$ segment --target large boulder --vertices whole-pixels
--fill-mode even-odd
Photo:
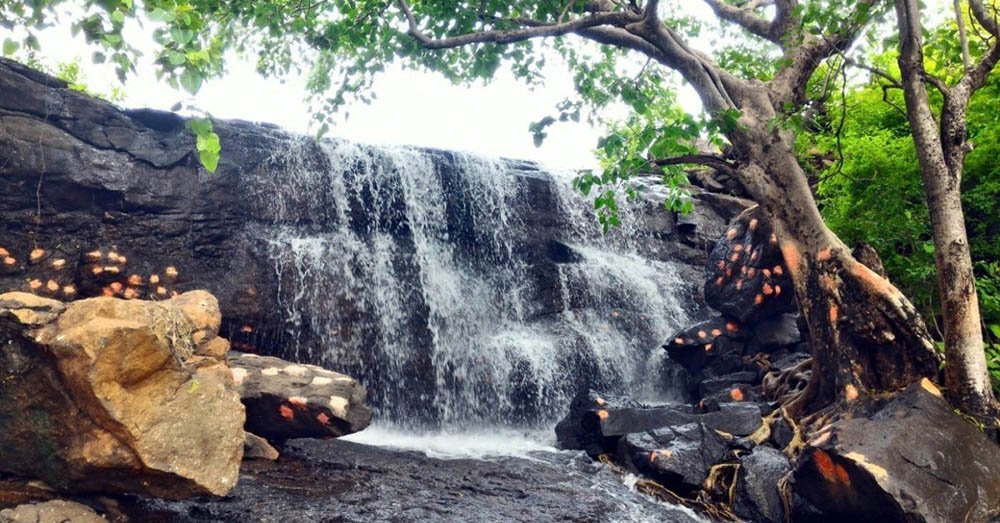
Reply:
[[[709,305],[742,324],[754,324],[759,320],[794,310],[796,306],[793,286],[775,235],[761,208],[754,207],[742,213],[732,221],[724,235],[719,239],[711,253],[706,267],[705,300]]]
[[[220,343],[217,334],[221,317],[216,299],[205,291],[192,291],[174,299],[158,302],[95,298],[66,304],[25,293],[0,294],[0,446],[3,450],[0,472],[41,479],[56,490],[79,492],[134,492],[169,498],[227,494],[235,485],[243,449],[244,410],[225,359],[201,354]]]
[[[253,434],[278,442],[294,438],[334,438],[357,432],[368,426],[373,414],[365,403],[367,392],[364,386],[351,377],[311,365],[296,364],[277,358],[234,352],[229,357],[232,373],[246,409],[246,429]]]
[[[831,521],[878,521],[936,523],[993,521],[1000,516],[1000,449],[978,429],[955,413],[931,382],[924,380],[912,385],[869,418],[858,418],[839,421],[812,439],[800,458],[794,473],[794,490]]]

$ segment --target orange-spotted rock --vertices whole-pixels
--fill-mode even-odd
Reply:
[[[759,320],[795,310],[796,305],[792,281],[786,267],[773,229],[768,222],[762,209],[755,206],[742,213],[733,220],[712,251],[707,265],[704,292],[706,303],[726,316],[734,319],[743,324],[752,324]]]
[[[371,421],[372,412],[366,404],[367,392],[364,386],[352,377],[312,365],[296,364],[277,358],[231,351],[228,356],[233,378],[238,387],[247,412],[246,430],[276,443],[295,438],[334,438],[357,432],[367,427]]]

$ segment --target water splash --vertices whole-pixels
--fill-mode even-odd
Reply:
[[[650,376],[660,342],[688,320],[683,304],[691,293],[671,262],[644,257],[640,231],[628,229],[640,220],[624,215],[625,229],[603,236],[588,204],[571,189],[568,174],[543,172],[531,164],[404,147],[377,147],[334,141],[319,144],[299,139],[277,154],[251,192],[265,211],[250,235],[264,244],[281,287],[279,299],[286,318],[289,356],[352,373],[366,385],[382,419],[399,422],[435,422],[454,427],[472,427],[490,423],[545,424],[560,415],[577,389],[586,386],[658,393]]]

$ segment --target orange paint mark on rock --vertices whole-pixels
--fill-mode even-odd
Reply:
[[[776,297],[780,295],[782,290],[780,285],[776,285],[774,289]]]
[[[858,397],[859,393],[857,387],[852,384],[847,384],[845,387],[845,398],[847,402],[851,402],[855,401]]]
[[[113,297],[114,295],[114,291],[107,287],[102,288],[102,296],[107,297]]]
[[[769,296],[773,294],[774,293],[774,289],[773,288],[770,284],[766,283],[762,286],[762,291],[765,296]]]
[[[64,267],[66,263],[65,259],[60,258],[60,259],[53,260],[51,263],[51,267],[56,270],[60,270]]]
[[[773,232],[770,236],[769,241],[769,243],[774,244],[776,244],[778,241],[777,237]]]
[[[120,273],[120,268],[116,266],[107,266],[103,267],[103,272],[107,272],[112,274],[116,274]]]
[[[138,292],[134,289],[130,287],[125,289],[123,296],[126,300],[130,300],[138,298],[139,296]]]
[[[97,250],[86,253],[85,257],[90,260],[93,261],[99,260],[103,257],[103,253],[99,250]]]
[[[40,260],[45,254],[45,250],[40,248],[36,248],[31,251],[29,255],[30,260],[33,262]]]
[[[754,278],[757,272],[756,268],[752,267],[750,267],[747,271],[747,276],[750,278]]]
[[[299,396],[288,397],[288,402],[295,407],[301,409],[305,409],[308,404],[307,398]]]
[[[602,406],[605,405],[606,401],[604,398],[599,397],[597,398],[596,398],[595,402],[598,406]]]
[[[704,345],[704,351],[706,352],[710,352],[712,349],[713,345],[710,343]]]
[[[657,457],[657,453],[654,451],[653,451],[649,453],[649,458],[648,458],[650,463],[654,463],[656,461]]]
[[[136,286],[141,285],[142,283],[142,278],[140,275],[136,274],[130,274],[127,280],[129,285]]]
[[[715,283],[717,287],[718,286],[722,286],[724,282],[724,278],[721,276],[717,278]]]
[[[2,247],[0,247],[0,257],[6,257],[10,255],[9,251]]]
[[[101,267],[97,266],[98,267],[94,267],[91,269],[91,273],[96,276],[101,274],[105,270]]]
[[[756,230],[757,226],[758,227],[759,223],[758,219],[755,218],[750,220],[749,225],[749,229],[751,232]]]
[[[167,289],[161,286],[160,286],[156,288],[156,294],[162,296],[166,296],[167,294]]]
[[[324,413],[320,413],[320,414],[316,416],[316,420],[322,425],[324,426],[328,426],[330,422],[330,418]]]
[[[745,397],[742,391],[738,388],[733,388],[730,392],[730,396],[732,400],[736,402],[740,402],[744,401]]]
[[[832,257],[833,253],[831,247],[827,247],[818,251],[816,258],[818,261],[823,262],[829,261]]]
[[[253,328],[250,324],[245,324],[241,327],[240,331],[241,333],[248,334],[253,332]]]
[[[725,267],[725,262],[724,260],[720,260],[717,264],[717,269],[720,270],[724,269]]]
[[[847,471],[843,466],[839,464],[835,464],[834,470],[838,482],[846,486],[850,486],[851,482],[850,477]]]
[[[115,281],[116,282],[112,282],[109,286],[115,293],[122,291],[123,287],[122,283]]]
[[[821,476],[829,483],[838,483],[838,475],[835,469],[835,465],[828,453],[821,449],[817,449],[813,455],[813,462]]]
[[[731,228],[726,232],[726,237],[728,240],[732,240],[738,233],[737,229],[735,228]]]
[[[168,266],[164,271],[165,276],[169,278],[174,278],[178,276],[178,270],[173,266]]]
[[[160,276],[156,274],[152,274],[149,278],[149,282],[152,284],[158,284],[160,281]]]
[[[60,287],[58,282],[55,282],[57,281],[49,279],[46,285],[47,290],[54,293],[58,291]]]
[[[32,290],[37,290],[43,286],[43,284],[41,280],[37,279],[33,279],[28,282],[28,287]]]
[[[4,256],[3,261],[4,265],[11,266],[15,265],[16,263],[16,259],[10,256]]]
[[[77,293],[76,292],[75,286],[71,285],[67,285],[62,288],[62,291],[64,295],[69,296],[73,296]]]
[[[784,273],[783,269],[781,265],[775,265],[772,270],[775,275],[781,276]]]
[[[737,253],[742,251],[744,247],[742,244],[734,244],[733,248],[733,252],[735,252]]]
[[[292,409],[285,405],[281,405],[279,408],[279,413],[283,419],[287,421],[291,421],[295,419],[295,414]]]
[[[836,323],[839,318],[839,308],[835,305],[830,305],[828,313],[829,315],[829,319],[830,323]]]
[[[764,296],[761,294],[757,294],[754,299],[754,304],[756,305],[760,305],[762,304],[764,300]]]
[[[608,419],[609,415],[609,414],[607,410],[597,410],[597,415],[600,420]]]
[[[697,333],[699,338],[705,338],[707,337],[707,333],[706,332],[702,330]]]
[[[676,339],[675,337],[674,343],[678,345],[684,345],[685,343],[685,342],[684,338],[678,337]]]
[[[736,322],[730,321],[726,323],[725,327],[727,331],[733,333],[739,331],[739,326]]]
[[[735,253],[730,257],[730,261],[735,262],[737,262],[738,261],[740,257],[739,253]]]
[[[711,330],[711,334],[716,337],[721,335],[722,333],[722,331],[721,330],[716,328]]]

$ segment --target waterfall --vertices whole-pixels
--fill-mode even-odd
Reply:
[[[659,344],[679,327],[690,323],[686,307],[695,286],[680,279],[674,262],[649,255],[649,242],[663,241],[637,229],[639,206],[626,207],[622,229],[603,236],[592,212],[593,205],[572,190],[570,173],[549,173],[530,163],[407,147],[378,147],[335,141],[291,140],[253,180],[251,194],[262,215],[248,233],[267,257],[281,286],[279,301],[287,324],[285,355],[351,373],[369,388],[370,399],[382,419],[402,423],[436,423],[454,426],[549,423],[562,413],[579,387],[592,386],[655,395],[670,392],[658,386]]]

